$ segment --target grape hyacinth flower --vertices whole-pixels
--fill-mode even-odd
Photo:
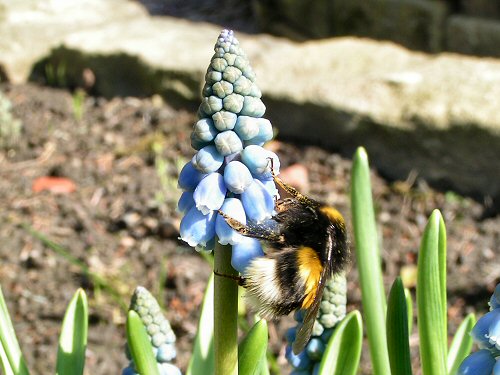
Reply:
[[[473,338],[480,350],[471,354],[464,359],[457,372],[458,375],[496,375],[500,374],[500,285],[499,283],[489,301],[490,311],[478,320],[471,332]]]
[[[271,158],[274,172],[279,174],[279,161],[277,155],[263,148],[264,144],[272,139],[273,133],[270,121],[262,117],[265,112],[265,107],[261,99],[261,93],[255,82],[255,75],[244,52],[232,31],[224,29],[218,37],[211,61],[205,76],[205,84],[202,91],[203,99],[198,111],[199,119],[194,126],[191,136],[191,145],[197,152],[180,172],[178,183],[183,192],[178,204],[178,210],[184,215],[180,227],[180,238],[199,251],[213,251],[216,237],[221,245],[233,245],[232,266],[242,274],[249,262],[256,256],[264,255],[259,241],[241,236],[232,229],[218,213],[218,209],[243,223],[261,223],[271,218],[274,210],[274,202],[277,192],[271,173],[270,164]]]
[[[335,275],[326,283],[318,316],[314,324],[311,338],[304,351],[296,355],[292,352],[292,344],[295,339],[296,333],[303,319],[303,310],[296,311],[294,318],[297,322],[297,326],[290,328],[287,332],[286,336],[288,344],[286,350],[286,357],[293,370],[290,375],[296,375],[317,374],[321,360],[329,340],[333,333],[335,326],[346,316],[347,288],[346,278],[343,273]]]
[[[160,375],[181,375],[180,369],[171,363],[176,358],[176,350],[175,345],[176,337],[168,321],[164,316],[158,303],[148,290],[139,286],[134,292],[131,302],[130,309],[136,312],[139,316],[145,327],[152,344]],[[130,360],[129,366],[122,371],[122,375],[138,375],[133,362],[127,344],[126,351],[127,358]]]

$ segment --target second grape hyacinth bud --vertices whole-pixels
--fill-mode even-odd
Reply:
[[[162,313],[160,306],[156,300],[146,288],[138,286],[135,290],[131,300],[130,309],[136,312],[139,316],[151,341],[152,346],[158,369],[160,375],[181,375],[181,370],[172,363],[177,354],[175,345],[176,337],[171,327],[169,322]],[[129,366],[122,371],[122,375],[138,375],[127,344],[126,351],[127,358],[130,360]]]
[[[279,173],[279,160],[276,154],[263,148],[264,144],[272,139],[273,131],[270,121],[262,117],[265,112],[265,107],[261,99],[261,93],[255,82],[255,75],[244,52],[232,31],[223,29],[217,40],[212,58],[205,77],[205,84],[202,91],[203,99],[198,111],[199,119],[194,126],[191,136],[191,145],[197,152],[180,172],[178,183],[183,192],[178,204],[178,210],[184,215],[180,225],[180,238],[199,251],[213,251],[216,237],[221,245],[233,245],[232,265],[238,271],[243,273],[250,260],[257,256],[264,255],[259,241],[242,236],[229,227],[222,216],[217,213],[220,210],[244,224],[248,221],[260,223],[272,217],[274,210],[274,201],[278,194],[271,173],[271,163],[275,174]]]

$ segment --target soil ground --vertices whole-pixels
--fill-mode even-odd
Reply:
[[[174,109],[159,98],[118,98],[108,99],[84,96],[64,90],[29,85],[17,86],[2,85],[0,89],[13,104],[13,113],[23,124],[22,136],[10,148],[0,150],[0,282],[23,350],[33,374],[53,374],[59,330],[66,306],[77,288],[82,287],[90,298],[90,325],[86,374],[117,374],[127,364],[123,353],[124,335],[124,307],[136,285],[144,285],[159,298],[178,338],[178,365],[185,370],[194,338],[205,284],[211,270],[207,262],[193,250],[177,240],[179,216],[174,210],[179,193],[176,187],[176,180],[180,167],[194,154],[189,145],[189,135],[196,116],[188,111]],[[372,181],[375,206],[379,225],[386,288],[400,272],[413,293],[419,241],[428,216],[435,207],[442,211],[448,230],[448,267],[449,325],[452,333],[466,312],[486,312],[488,299],[500,277],[498,251],[500,240],[500,216],[485,218],[483,204],[450,192],[439,192],[430,188],[413,173],[404,181],[386,181],[373,172]],[[303,191],[339,208],[350,222],[349,201],[350,160],[317,147],[287,143],[279,138],[268,145],[280,156],[284,176]],[[75,184],[74,192],[60,193],[39,189],[39,178],[46,176],[64,177]],[[271,347],[285,368],[283,330],[292,324],[289,317],[271,328]],[[349,310],[361,308],[355,263],[348,274]],[[40,239],[40,234],[64,248],[59,249]],[[412,335],[412,350],[417,354],[418,336]],[[363,372],[369,374],[367,354]]]

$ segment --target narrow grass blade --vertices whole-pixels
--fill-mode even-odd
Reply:
[[[361,315],[358,310],[348,313],[336,328],[326,347],[319,369],[318,375],[355,375],[358,369],[361,352],[363,335],[362,320]]]
[[[261,366],[263,362],[266,362],[266,353],[268,342],[268,331],[267,322],[262,319],[256,322],[239,346],[238,357],[238,375],[257,375],[261,373]]]
[[[29,372],[16,337],[14,329],[1,288],[0,286],[0,343],[4,351],[5,356],[2,356],[2,361],[4,357],[9,361],[3,367],[10,368],[13,373],[17,375],[28,375]]]
[[[229,278],[215,275],[214,280],[214,342],[215,364],[215,375],[238,375],[238,353],[237,330],[238,302],[238,287],[237,283]],[[214,252],[214,270],[219,274],[237,277],[237,272],[231,267],[231,257],[232,251],[231,246],[224,246],[217,243]]]
[[[166,298],[164,298],[166,293],[166,288],[163,286],[167,285],[168,273],[167,266],[168,268],[168,259],[166,258],[165,257],[164,261],[160,261],[159,266],[160,264],[160,268],[157,280],[157,290],[156,295],[158,296],[157,301],[161,309],[164,310],[166,309],[165,302]]]
[[[213,301],[214,293],[213,273],[209,280],[205,292],[201,313],[198,325],[198,329],[191,358],[187,370],[186,375],[193,375],[214,374],[214,352],[213,341],[214,305]]]
[[[358,148],[354,156],[351,183],[351,203],[356,249],[356,256],[359,273],[362,295],[362,301],[374,375],[390,375],[390,367],[386,339],[385,317],[386,313],[386,301],[381,270],[381,260],[378,245],[377,233],[373,205],[370,180],[368,158],[366,152],[363,148]]]
[[[444,223],[439,210],[434,210],[428,222],[423,235],[418,261],[417,292],[418,323],[420,342],[420,354],[422,366],[423,375],[446,374],[447,344],[446,287],[446,237]]]
[[[125,312],[128,308],[128,304],[118,290],[109,282],[103,277],[97,273],[92,271],[88,265],[70,253],[67,249],[53,241],[40,232],[35,230],[27,224],[22,224],[23,228],[31,234],[35,238],[39,240],[45,246],[64,258],[72,264],[80,268],[81,272],[90,278],[96,285],[96,287],[100,287],[104,290],[121,306]]]
[[[389,296],[387,314],[387,342],[392,375],[412,375],[408,328],[408,314],[406,304],[405,292],[401,278],[397,277],[393,284]]]
[[[159,372],[151,343],[144,326],[138,314],[134,310],[129,310],[128,313],[126,326],[127,328],[127,342],[136,368],[139,374],[144,375],[159,375]]]
[[[411,336],[413,325],[413,304],[412,297],[411,293],[409,289],[406,288],[404,289],[406,304],[408,319],[408,335]]]
[[[470,333],[476,322],[474,314],[468,314],[458,328],[456,332],[448,352],[447,365],[449,375],[453,375],[457,373],[458,368],[465,357],[469,355],[473,344],[473,340]]]
[[[60,334],[58,350],[56,366],[56,375],[72,374],[77,375],[83,374],[85,363],[85,355],[87,344],[88,322],[88,305],[86,295],[83,289],[78,289],[68,306],[62,325],[62,329]]]

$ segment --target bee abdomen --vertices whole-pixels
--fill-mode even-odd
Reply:
[[[294,255],[292,251],[284,250],[272,257],[263,257],[255,258],[250,264],[246,271],[244,285],[247,289],[246,296],[251,305],[257,309],[260,315],[268,319],[273,319],[279,316],[288,314],[295,309],[300,308],[304,299],[305,285],[297,276],[296,262],[294,262]],[[286,256],[292,257],[287,261]]]

